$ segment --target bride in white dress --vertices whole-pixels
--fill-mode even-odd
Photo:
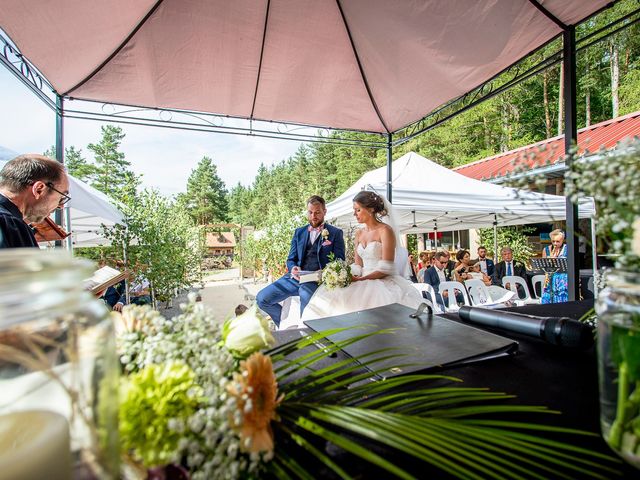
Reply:
[[[396,248],[396,234],[391,226],[382,222],[382,217],[388,215],[383,197],[371,191],[361,191],[353,199],[354,216],[359,223],[365,226],[355,233],[355,264],[351,266],[353,281],[348,287],[329,290],[323,284],[318,288],[303,312],[302,321],[344,314],[396,303],[402,304],[416,309],[422,302],[426,302],[410,282],[397,274],[394,259]]]

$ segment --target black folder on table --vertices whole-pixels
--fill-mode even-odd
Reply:
[[[451,366],[516,353],[519,345],[516,341],[457,322],[438,315],[428,316],[425,312],[417,318],[409,317],[415,310],[399,304],[392,304],[386,306],[369,309],[347,314],[308,321],[304,322],[308,327],[317,332],[338,328],[358,326],[326,337],[329,341],[337,342],[370,332],[389,328],[396,329],[392,332],[374,335],[346,346],[342,350],[348,355],[354,358],[379,350],[390,347],[403,356],[381,361],[373,366],[377,371],[388,370],[387,377],[424,370]],[[399,368],[392,368],[400,364],[404,365]]]

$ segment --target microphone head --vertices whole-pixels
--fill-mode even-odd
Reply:
[[[594,343],[594,335],[592,329],[586,324],[566,317],[556,318],[551,317],[546,319],[544,326],[544,337],[546,341],[553,344],[572,348],[587,349],[591,347]]]

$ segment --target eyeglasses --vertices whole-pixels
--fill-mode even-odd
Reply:
[[[64,205],[70,201],[71,199],[72,198],[68,195],[56,189],[51,182],[47,182],[46,185],[48,187],[54,191],[62,196],[59,201],[58,205],[60,206]]]

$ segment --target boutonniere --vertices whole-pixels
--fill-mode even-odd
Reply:
[[[332,244],[332,242],[328,240],[329,234],[329,232],[326,228],[322,230],[321,235],[324,241],[323,240],[322,246],[327,246]]]

